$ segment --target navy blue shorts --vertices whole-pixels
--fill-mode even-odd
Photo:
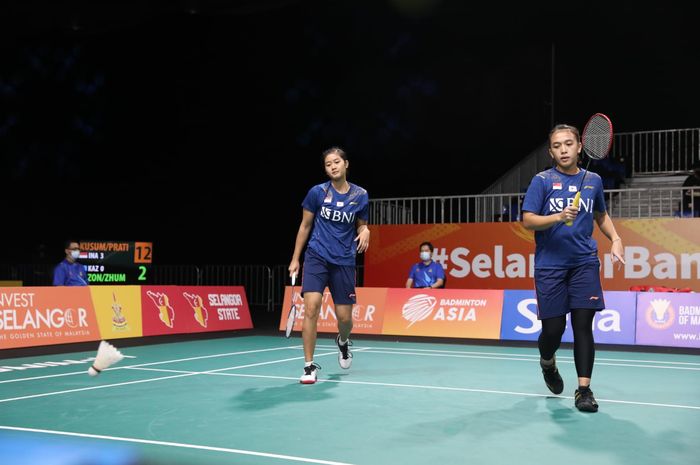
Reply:
[[[323,293],[328,286],[335,304],[346,305],[356,304],[356,293],[355,289],[356,279],[356,273],[355,266],[338,265],[329,262],[308,247],[305,255],[303,267],[302,286],[302,297],[305,292],[316,292]]]
[[[567,314],[572,309],[586,309],[603,310],[605,306],[599,273],[600,267],[599,263],[587,263],[571,269],[535,269],[535,283],[538,306],[538,319],[542,320]]]

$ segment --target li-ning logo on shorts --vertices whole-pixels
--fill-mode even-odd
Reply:
[[[656,299],[650,301],[650,305],[646,311],[646,320],[650,327],[662,330],[668,328],[674,323],[675,317],[675,311],[670,305],[670,301],[665,299]]]
[[[402,309],[402,317],[406,320],[410,322],[409,327],[418,322],[424,320],[430,316],[436,305],[437,301],[435,297],[423,294],[417,294],[419,295],[412,296],[404,305]]]

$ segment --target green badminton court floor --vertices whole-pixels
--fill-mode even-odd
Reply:
[[[700,458],[700,355],[608,351],[598,345],[592,387],[601,408],[597,414],[583,413],[574,409],[572,397],[576,379],[571,350],[560,349],[557,360],[566,385],[562,396],[549,395],[540,375],[537,348],[354,339],[354,361],[351,370],[340,369],[332,337],[327,335],[319,339],[316,360],[322,367],[317,385],[301,385],[298,381],[304,363],[300,338],[246,335],[233,337],[130,347],[121,350],[129,357],[94,379],[85,373],[95,352],[77,352],[0,360],[0,412],[0,462],[4,465],[114,465],[315,464],[396,465],[455,464],[636,464],[692,464]],[[42,364],[68,360],[75,364],[52,366]]]

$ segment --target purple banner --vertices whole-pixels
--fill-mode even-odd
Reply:
[[[594,339],[596,343],[609,344],[635,345],[635,315],[636,293],[626,291],[605,291],[604,296],[606,307],[604,311],[596,312],[593,325]],[[541,330],[541,323],[537,318],[537,304],[534,291],[518,291],[506,290],[504,294],[503,314],[501,332],[501,339],[508,340],[537,340]],[[568,314],[567,317],[567,326],[562,339],[563,342],[573,342],[573,336]]]
[[[700,294],[694,293],[645,293],[637,294],[636,345],[645,345],[700,348]]]
[[[635,345],[635,315],[636,297],[635,293],[626,291],[604,291],[605,309],[596,313],[594,318],[593,331],[595,343]],[[562,340],[564,342],[573,342],[573,333],[570,322],[568,321]]]

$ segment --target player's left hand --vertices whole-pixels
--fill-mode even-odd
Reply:
[[[358,242],[357,247],[357,252],[362,253],[368,249],[370,237],[370,232],[368,227],[364,227],[362,230],[354,240]]]
[[[624,248],[621,240],[615,240],[611,245],[611,252],[613,264],[615,261],[619,261],[621,265],[620,266],[625,264],[624,255]]]

